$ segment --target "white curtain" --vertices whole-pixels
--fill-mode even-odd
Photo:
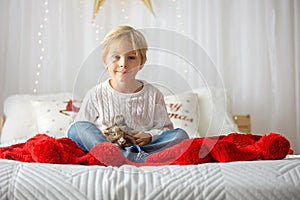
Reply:
[[[121,24],[127,24],[143,30],[154,29],[157,34],[163,29],[162,35],[156,34],[153,41],[157,38],[156,48],[160,43],[167,42],[165,36],[171,33],[170,44],[175,52],[167,52],[162,49],[152,48],[149,52],[149,68],[144,73],[145,77],[174,82],[174,88],[180,88],[184,79],[190,85],[181,89],[200,87],[206,84],[221,84],[213,79],[217,76],[228,91],[229,109],[232,114],[250,114],[252,118],[252,133],[280,132],[292,142],[292,146],[296,153],[300,153],[300,78],[299,49],[300,43],[299,34],[300,24],[299,20],[300,4],[299,0],[186,0],[151,0],[155,15],[151,13],[141,0],[106,0],[92,24],[93,6],[93,0],[0,0],[0,102],[3,106],[4,99],[10,95],[20,93],[39,94],[80,90],[82,93],[99,79],[99,74],[103,73],[98,47],[105,34],[112,28]],[[206,68],[197,69],[191,65],[196,64],[216,67],[217,72]],[[191,48],[181,50],[180,47],[187,45],[186,40],[193,47],[199,47],[196,51]],[[180,81],[173,81],[177,74]],[[195,59],[193,63],[189,63],[189,59]],[[183,58],[176,53],[184,54]],[[4,112],[2,106],[0,113]]]

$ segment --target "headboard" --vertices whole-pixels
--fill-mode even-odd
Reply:
[[[81,98],[71,93],[52,93],[54,94],[35,95],[19,94],[8,97],[5,101],[5,116],[1,116],[0,123],[1,143],[10,143],[11,141],[24,140],[31,137],[37,133],[45,133],[55,137],[62,137],[66,136],[66,132],[69,125],[73,121],[76,114],[75,110],[80,108]],[[170,118],[175,127],[185,129],[190,137],[205,137],[234,132],[240,132],[249,133],[251,129],[241,129],[246,125],[244,120],[240,120],[245,115],[237,115],[233,117],[229,111],[224,109],[225,102],[219,97],[226,95],[226,90],[219,88],[201,88],[197,90],[174,94],[169,94],[165,95],[165,101]],[[224,115],[213,115],[212,110],[217,113],[223,113]],[[222,127],[219,126],[222,119],[224,123]],[[174,105],[179,105],[178,109],[174,109]],[[214,116],[214,120],[210,120]],[[249,117],[245,119],[251,119]],[[250,126],[250,122],[247,126]]]

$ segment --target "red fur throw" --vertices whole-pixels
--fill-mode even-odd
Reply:
[[[88,153],[83,152],[70,138],[57,138],[51,137],[45,134],[38,134],[25,142],[26,143],[22,143],[0,148],[0,158],[29,162],[51,163],[60,164],[80,164],[87,165],[120,166],[124,164],[129,164],[137,166],[168,165],[176,164],[177,165],[192,165],[210,162],[225,162],[238,161],[261,160],[270,160],[283,159],[288,154],[294,153],[290,148],[290,142],[282,135],[275,133],[271,133],[262,136],[250,134],[246,134],[230,133],[232,134],[203,138],[199,138],[187,139],[176,145],[157,153],[152,154],[146,159],[145,163],[134,163],[123,157],[119,147],[109,142],[102,143],[97,145]]]
[[[125,157],[123,157],[119,147],[118,147],[110,142],[105,142],[95,146],[88,154],[93,157],[100,162],[100,165],[109,166],[109,165],[114,166],[119,166],[125,163]]]

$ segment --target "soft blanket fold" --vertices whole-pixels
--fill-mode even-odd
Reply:
[[[176,145],[157,153],[152,154],[146,159],[145,163],[135,163],[122,156],[120,149],[114,144],[107,142],[96,145],[90,152],[86,153],[81,150],[70,138],[56,138],[43,134],[38,134],[28,140],[24,143],[15,144],[7,147],[0,147],[0,158],[15,160],[26,162],[34,162],[60,164],[73,164],[113,166],[120,166],[123,164],[129,164],[137,166],[170,165],[174,164],[179,165],[192,165],[210,162],[224,162],[239,161],[281,159],[285,158],[287,154],[294,152],[290,148],[290,142],[282,135],[275,133],[270,133],[262,136],[252,134],[248,134],[230,133],[232,134],[211,137],[187,139]]]

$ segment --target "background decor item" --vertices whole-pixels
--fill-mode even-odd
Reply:
[[[104,5],[105,0],[94,0],[94,4],[93,19],[95,19],[98,13],[102,7],[103,3]],[[145,5],[150,11],[154,16],[154,13],[152,5],[151,0],[142,0],[142,1]]]

